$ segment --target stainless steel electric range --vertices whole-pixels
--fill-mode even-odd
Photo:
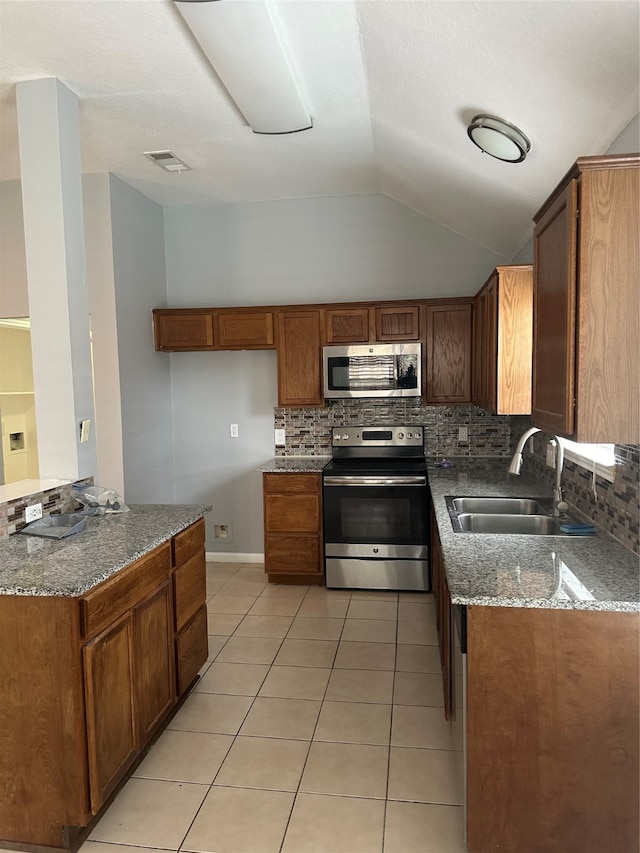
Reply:
[[[423,428],[419,426],[367,427],[337,427],[332,429],[332,460],[323,469],[323,507],[326,586],[332,588],[388,589],[430,591],[429,554],[429,508]]]

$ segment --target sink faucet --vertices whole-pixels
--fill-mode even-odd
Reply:
[[[556,444],[556,453],[555,486],[553,492],[553,516],[559,516],[566,511],[567,506],[563,499],[561,485],[562,474],[564,459],[564,450],[560,441],[557,436],[552,435],[551,440]],[[509,474],[519,475],[523,460],[523,450],[526,443],[530,437],[536,433],[540,432],[539,428],[533,427],[524,432],[518,441],[516,449],[508,470]]]

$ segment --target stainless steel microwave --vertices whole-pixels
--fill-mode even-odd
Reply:
[[[323,377],[324,397],[328,399],[336,398],[377,397],[405,397],[421,395],[421,343],[402,343],[338,346],[324,346],[323,351]]]

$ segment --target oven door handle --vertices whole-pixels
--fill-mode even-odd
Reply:
[[[365,476],[325,476],[323,481],[325,486],[422,486],[426,485],[426,476],[393,476],[387,477]]]

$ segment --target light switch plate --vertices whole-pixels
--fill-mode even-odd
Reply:
[[[546,450],[546,462],[547,466],[551,468],[555,468],[555,464],[556,450],[554,445],[550,442],[548,442]]]
[[[230,437],[235,438],[239,437],[238,424],[233,424],[233,423],[229,425],[229,431]]]
[[[286,437],[284,429],[274,429],[275,443],[275,447],[284,447],[286,444]]]
[[[90,427],[91,423],[90,419],[86,419],[80,422],[80,442],[85,443],[89,441],[90,433]]]

